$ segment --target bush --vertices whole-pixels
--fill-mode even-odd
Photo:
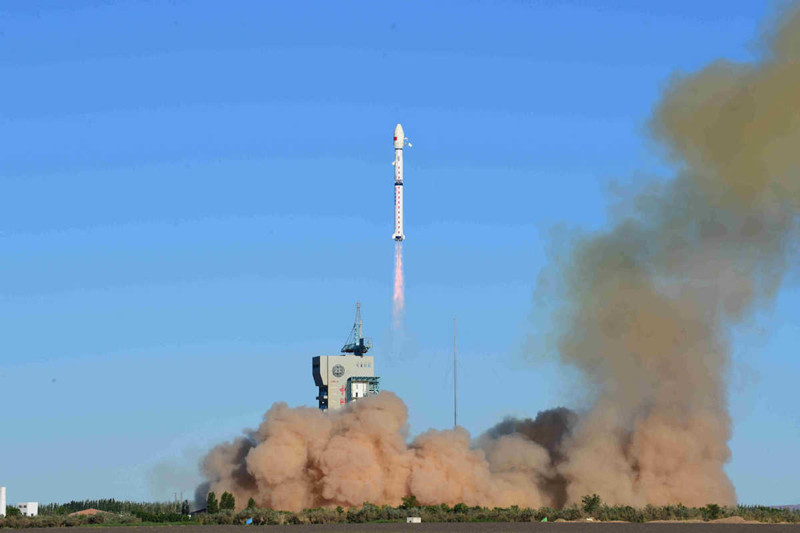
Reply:
[[[631,506],[616,506],[608,508],[608,515],[610,520],[618,520],[632,522],[643,522],[643,514]]]
[[[106,524],[109,520],[109,516],[106,512],[102,512],[91,515],[89,515],[88,520],[88,524]]]
[[[576,505],[572,505],[574,506],[567,507],[563,509],[558,513],[560,518],[571,521],[577,520],[583,517],[581,511]]]
[[[721,513],[721,507],[717,504],[709,504],[701,509],[704,520],[708,521],[718,519]]]
[[[400,507],[402,509],[409,509],[421,507],[415,495],[410,495],[402,498],[402,503]]]
[[[554,509],[547,507],[543,507],[536,510],[533,514],[533,519],[537,521],[541,521],[545,518],[548,518],[548,520],[554,520],[557,513]]]
[[[286,523],[285,520],[280,512],[270,509],[255,509],[253,510],[248,510],[247,514],[247,518],[253,518],[253,525],[278,525]]]
[[[453,508],[453,512],[458,513],[466,513],[469,509],[466,504],[462,503],[456,503]]]
[[[602,502],[600,496],[596,494],[589,495],[583,496],[582,501],[583,507],[583,511],[590,515],[594,515],[594,514],[600,507]]]

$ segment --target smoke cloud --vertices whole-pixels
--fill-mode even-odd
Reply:
[[[800,64],[800,17],[795,9],[774,39],[768,55],[760,64],[735,64],[720,60],[692,76],[676,77],[655,111],[650,127],[680,169],[675,180],[655,186],[634,198],[632,213],[610,232],[579,240],[562,271],[562,299],[556,343],[561,360],[578,368],[596,391],[594,407],[584,415],[564,446],[565,461],[558,468],[567,480],[568,502],[595,491],[611,503],[638,505],[682,502],[691,505],[736,503],[734,488],[722,468],[730,457],[731,423],[726,404],[726,381],[730,361],[727,330],[761,305],[771,302],[782,283],[797,235],[800,200]]]
[[[674,180],[654,183],[630,199],[631,210],[610,231],[578,238],[567,255],[552,265],[556,274],[553,342],[563,363],[578,369],[592,395],[592,406],[578,414],[565,409],[542,412],[535,420],[505,420],[472,443],[465,430],[429,431],[408,442],[406,406],[393,394],[385,392],[331,413],[277,404],[270,409],[258,430],[242,439],[214,448],[202,464],[212,490],[232,492],[242,504],[252,495],[259,504],[281,509],[373,503],[398,505],[404,496],[414,494],[422,504],[457,503],[486,506],[560,506],[597,492],[608,504],[734,504],[737,496],[723,468],[730,457],[731,422],[727,407],[726,384],[730,364],[729,329],[773,300],[794,257],[792,243],[797,242],[800,195],[800,17],[794,9],[767,43],[765,58],[749,65],[718,61],[695,74],[675,77],[656,107],[650,124],[654,137],[665,146],[678,171]]]
[[[520,419],[508,418],[498,424],[485,433],[478,441],[478,445],[485,448],[490,445],[491,441],[506,435],[516,435],[522,438],[533,442],[545,449],[548,455],[548,470],[537,472],[538,478],[538,483],[542,492],[548,496],[548,502],[551,506],[559,508],[564,506],[567,502],[567,479],[559,472],[558,467],[565,459],[562,447],[565,438],[569,436],[577,423],[578,415],[574,412],[564,407],[560,407],[538,413],[535,419]]]
[[[202,468],[210,484],[198,491],[204,500],[205,490],[230,491],[241,505],[251,496],[261,505],[279,509],[294,510],[322,506],[359,506],[365,502],[399,505],[403,497],[412,494],[423,504],[437,503],[501,506],[517,504],[539,506],[550,502],[538,487],[539,472],[549,472],[549,453],[536,443],[513,434],[488,440],[482,448],[472,448],[469,434],[462,429],[443,431],[430,430],[407,443],[407,408],[395,394],[386,391],[351,404],[344,409],[325,413],[315,408],[291,408],[282,403],[275,404],[266,414],[260,427],[246,437],[215,447],[204,460]]]

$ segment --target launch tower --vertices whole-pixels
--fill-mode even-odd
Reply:
[[[342,408],[348,402],[355,401],[369,395],[377,394],[379,390],[379,377],[374,375],[374,357],[365,355],[371,347],[371,341],[363,336],[363,326],[360,313],[360,303],[357,303],[356,316],[354,325],[350,335],[341,350],[342,355],[320,356],[313,357],[312,364],[312,372],[315,383],[319,390],[317,398],[319,408],[323,410]]]

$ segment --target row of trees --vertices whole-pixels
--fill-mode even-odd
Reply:
[[[132,520],[140,522],[159,523],[174,523],[190,521],[190,505],[187,499],[182,502],[143,502],[121,501],[113,499],[100,499],[96,500],[72,501],[62,504],[48,504],[39,506],[39,515],[47,517],[65,517],[72,513],[89,509],[96,509],[108,514],[95,520],[112,520],[114,516],[122,516],[123,523],[128,523]],[[50,520],[49,522],[59,524],[65,521],[61,520]],[[74,517],[68,517],[73,521],[81,519]]]
[[[74,501],[61,504],[54,503],[39,505],[39,515],[64,515],[88,509],[93,509],[113,513],[126,513],[135,514],[139,513],[160,514],[176,513],[189,514],[189,503],[187,499],[182,502],[144,502],[120,501],[113,499],[106,499]]]
[[[223,492],[218,502],[215,492],[208,492],[206,504],[206,512],[212,514],[227,510],[231,511],[235,511],[235,499],[233,495],[227,491]],[[251,497],[247,508],[255,507],[255,501]]]
[[[560,509],[544,507],[536,509],[518,507],[500,508],[469,507],[465,504],[421,506],[413,496],[404,499],[401,507],[377,506],[366,502],[361,508],[326,508],[306,509],[300,512],[287,512],[268,509],[248,508],[238,512],[224,511],[199,517],[200,522],[206,524],[243,524],[250,520],[255,524],[271,525],[290,524],[358,523],[382,521],[403,521],[410,516],[420,516],[424,522],[518,522],[566,520],[573,521],[589,518],[599,521],[647,522],[657,520],[683,521],[688,520],[713,520],[738,516],[746,520],[755,520],[767,523],[800,523],[800,511],[757,506],[743,506],[727,507],[711,504],[699,508],[676,505],[635,507],[627,506],[608,506],[596,495],[590,495],[582,499],[582,506],[575,505]]]
[[[250,520],[255,524],[292,524],[359,523],[381,521],[404,521],[409,516],[419,516],[426,522],[521,522],[564,519],[572,521],[590,518],[599,521],[618,520],[632,522],[646,522],[656,520],[712,520],[737,516],[744,519],[770,523],[787,522],[800,524],[800,510],[755,506],[725,507],[713,504],[698,508],[679,505],[654,506],[650,505],[640,508],[605,505],[598,495],[586,495],[580,504],[558,509],[545,507],[534,509],[517,507],[499,508],[470,507],[462,503],[451,506],[446,504],[422,506],[413,495],[404,499],[399,507],[379,506],[368,503],[359,508],[319,508],[293,512],[259,509],[251,497],[246,509],[236,512],[234,496],[224,492],[218,501],[215,494],[208,494],[207,503],[214,501],[217,507],[209,504],[209,513],[190,517],[173,511],[175,504],[152,504],[125,502],[104,505],[94,501],[87,501],[85,508],[114,507],[118,505],[135,511],[105,512],[89,516],[67,516],[62,513],[43,514],[37,517],[8,516],[0,519],[0,528],[52,527],[94,524],[188,523],[201,524],[243,524]],[[61,510],[66,506],[76,507],[74,502],[60,506],[42,506],[52,510]]]
[[[213,514],[218,512],[227,510],[234,511],[236,506],[234,497],[230,492],[224,491],[218,502],[214,491],[208,493],[206,503],[206,512],[209,514]],[[256,508],[257,506],[254,498],[250,497],[245,510],[251,510]]]

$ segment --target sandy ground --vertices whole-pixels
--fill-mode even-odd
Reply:
[[[273,526],[172,526],[182,533],[249,533],[317,533],[410,533],[500,533],[547,532],[592,533],[618,531],[629,533],[703,533],[709,531],[723,533],[744,533],[751,532],[760,533],[800,531],[800,525],[705,523],[681,523],[677,522],[637,524],[631,523],[541,523],[434,523],[412,524],[399,523],[359,524],[297,525]],[[165,533],[165,526],[141,526],[137,527],[81,527],[69,528],[70,533]],[[54,533],[54,528],[34,528],[23,530],[28,533]]]

